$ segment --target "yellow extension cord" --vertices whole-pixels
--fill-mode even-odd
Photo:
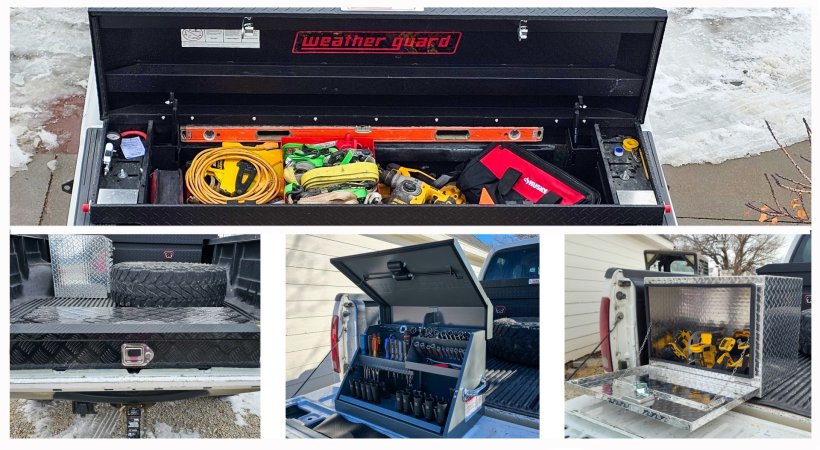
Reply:
[[[225,204],[229,202],[265,204],[271,202],[282,188],[281,180],[271,165],[257,154],[258,148],[239,146],[232,146],[208,149],[201,152],[194,158],[185,176],[186,186],[193,197],[201,203],[206,204]],[[254,166],[257,172],[255,180],[244,194],[236,196],[229,196],[222,194],[209,184],[206,175],[207,170],[215,164],[230,158],[246,160]]]

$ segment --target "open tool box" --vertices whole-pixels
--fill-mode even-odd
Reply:
[[[647,338],[641,347],[649,347],[649,363],[641,366],[569,381],[570,386],[609,403],[671,425],[693,431],[753,397],[761,397],[782,383],[797,367],[800,306],[802,281],[798,278],[765,276],[646,278]]]
[[[433,9],[397,12],[334,9],[91,9],[89,13],[94,59],[94,75],[101,128],[87,128],[73,191],[73,222],[77,224],[525,224],[674,224],[669,197],[650,131],[643,126],[667,14],[659,9]],[[517,145],[534,161],[549,165],[552,175],[583,194],[579,197],[495,204],[343,205],[332,204],[286,205],[278,192],[268,204],[189,204],[190,191],[180,186],[195,156],[232,140],[247,146],[318,140],[372,140],[377,164],[384,170],[391,163],[439,177],[449,174],[493,145]],[[113,168],[106,176],[103,162],[108,132],[144,132],[145,154],[138,194],[100,193],[120,172]],[[544,192],[552,190],[521,175],[515,185]]]
[[[359,347],[342,381],[334,404],[338,411],[395,431],[409,437],[460,437],[483,415],[483,394],[488,387],[482,377],[485,370],[486,340],[492,338],[492,306],[457,243],[451,240],[332,259],[331,263],[381,306],[379,323],[368,327],[360,337]]]

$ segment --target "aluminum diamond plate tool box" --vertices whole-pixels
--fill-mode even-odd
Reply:
[[[113,260],[113,250],[112,241],[104,236],[92,235],[50,235],[49,240],[55,296],[59,297],[82,298],[107,298],[110,288],[110,273]]]
[[[802,280],[798,278],[767,276],[740,276],[736,277],[662,277],[645,279],[648,329],[646,341],[641,345],[649,348],[649,364],[624,370],[570,381],[569,385],[609,403],[675,426],[695,430],[752,397],[760,397],[783,382],[787,375],[797,369],[799,325]]]
[[[455,240],[438,242],[331,259],[331,263],[381,306],[381,321],[369,327],[360,337],[359,346],[343,379],[335,400],[336,410],[410,437],[434,438],[462,436],[483,414],[484,394],[488,386],[483,376],[486,366],[486,340],[492,338],[493,307]]]

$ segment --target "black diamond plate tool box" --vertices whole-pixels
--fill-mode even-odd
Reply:
[[[446,224],[551,225],[662,224],[675,222],[652,135],[644,121],[666,21],[666,11],[655,9],[500,9],[452,8],[405,12],[350,11],[333,8],[234,9],[91,9],[89,13],[101,130],[87,133],[76,196],[76,224],[219,225],[283,224]],[[391,165],[418,170],[438,178],[453,172],[492,144],[515,143],[532,158],[543,161],[565,183],[583,188],[584,202],[519,201],[500,204],[361,204],[286,204],[280,199],[264,204],[190,204],[191,192],[185,189],[186,203],[160,203],[147,174],[185,173],[199,153],[232,140],[248,146],[327,142],[366,142],[380,167]],[[522,178],[517,183],[543,192],[551,189]],[[135,160],[120,154],[125,141]],[[114,143],[113,154],[105,155],[108,143]],[[383,198],[403,188],[395,185]]]
[[[12,369],[50,369],[55,370],[117,368],[127,367],[126,355],[122,346],[134,344],[147,347],[152,353],[152,359],[140,368],[260,367],[259,329],[256,319],[232,305],[221,307],[116,307],[110,299],[41,298],[29,301],[11,310],[10,364]]]

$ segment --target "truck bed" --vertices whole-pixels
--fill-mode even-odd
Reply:
[[[798,368],[790,377],[779,386],[766,394],[764,397],[752,399],[750,403],[766,406],[779,409],[806,417],[811,418],[811,357],[804,355],[801,352]]]
[[[109,299],[94,299],[46,297],[16,302],[11,306],[11,369],[51,369],[55,370],[121,368],[121,346],[125,343],[144,343],[154,350],[154,359],[144,368],[259,367],[259,327],[255,318],[233,302],[221,307],[118,307]]]
[[[502,360],[488,355],[486,366],[485,377],[489,385],[488,392],[485,399],[485,404],[489,407],[516,414],[538,419],[540,406],[539,383],[539,369]]]
[[[339,383],[290,399],[286,401],[286,438],[309,438],[322,437],[313,432],[313,428],[329,419],[333,419],[337,413],[334,406],[334,401]],[[539,438],[539,430],[534,428],[491,417],[485,414],[462,438],[491,438]],[[344,417],[348,423],[361,424],[376,433],[392,438],[400,438],[404,437],[391,430],[382,428],[354,417]]]

